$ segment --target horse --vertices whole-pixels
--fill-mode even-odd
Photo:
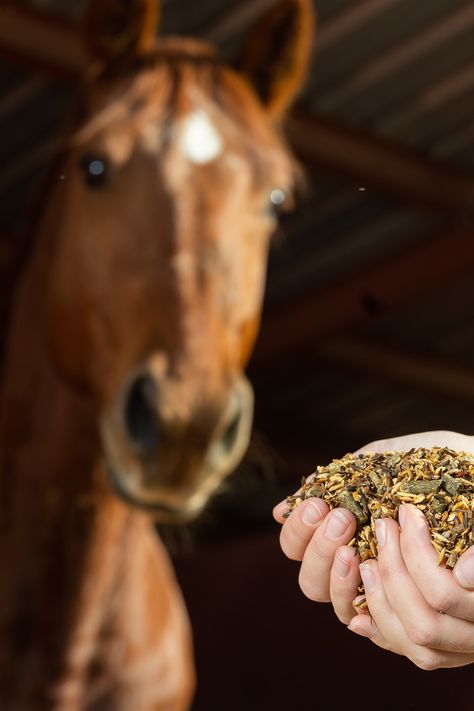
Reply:
[[[195,683],[191,630],[180,590],[153,521],[182,522],[197,516],[211,496],[244,455],[252,422],[252,390],[243,373],[258,331],[269,241],[276,222],[273,205],[290,199],[297,169],[280,131],[281,119],[302,83],[311,49],[312,14],[309,0],[279,0],[253,28],[236,67],[226,65],[211,46],[195,40],[171,37],[156,39],[157,1],[94,1],[85,15],[85,41],[92,58],[75,127],[67,137],[63,158],[17,291],[8,337],[0,402],[0,701],[3,711],[100,711],[184,711],[191,704]]]

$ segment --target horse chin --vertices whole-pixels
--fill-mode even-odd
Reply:
[[[109,467],[109,479],[113,489],[118,496],[127,504],[151,516],[157,523],[177,525],[183,525],[197,518],[207,503],[207,499],[199,500],[199,497],[193,496],[181,502],[177,500],[173,502],[169,499],[161,498],[155,493],[146,495],[146,492],[136,492],[129,491],[125,483],[127,477],[122,475]]]
[[[206,460],[199,471],[193,472],[194,476],[182,477],[196,483],[186,486],[176,482],[167,486],[156,484],[142,484],[145,479],[139,462],[135,459],[119,456],[108,447],[106,454],[110,483],[116,494],[131,506],[149,514],[159,523],[167,523],[174,524],[187,523],[198,517],[214,493],[218,490],[222,483],[238,464],[244,455],[248,444],[249,432],[248,437],[242,438],[240,447],[231,458],[221,458],[219,449],[211,447]]]
[[[141,472],[141,468],[136,461],[121,461],[116,457],[107,458],[107,466],[111,487],[120,498],[131,506],[149,514],[158,523],[181,524],[188,523],[199,516],[212,496],[237,465],[245,452],[243,448],[238,459],[228,460],[221,467],[211,466],[210,462],[192,479],[197,483],[193,486],[186,487],[173,484],[169,486],[149,485],[142,485],[143,476]]]

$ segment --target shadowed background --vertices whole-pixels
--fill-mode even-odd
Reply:
[[[193,622],[200,684],[194,711],[249,710],[359,705],[413,708],[456,701],[457,709],[471,709],[472,669],[424,673],[346,632],[327,607],[305,601],[296,584],[297,566],[284,559],[278,548],[278,529],[270,520],[271,505],[296,488],[301,475],[374,439],[428,429],[474,430],[474,300],[471,295],[474,258],[474,7],[469,0],[431,0],[420,4],[404,0],[316,0],[319,28],[311,74],[305,90],[284,128],[308,176],[294,213],[283,219],[273,244],[262,333],[249,371],[256,391],[256,434],[246,461],[191,533],[166,531]],[[83,61],[76,30],[83,3],[76,0],[16,1],[0,6],[0,339],[5,332],[14,286],[30,244],[31,230],[48,176],[61,130],[74,103]],[[271,0],[168,0],[163,3],[162,33],[191,35],[216,42],[227,59],[235,56],[249,26]]]

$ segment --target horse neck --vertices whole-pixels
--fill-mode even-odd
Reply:
[[[40,235],[31,260],[26,269],[19,287],[10,329],[3,375],[3,386],[0,398],[0,500],[3,522],[15,520],[10,507],[26,487],[30,496],[20,498],[23,503],[26,497],[34,508],[47,499],[53,509],[52,499],[67,493],[87,489],[91,483],[84,471],[89,470],[97,458],[98,443],[94,425],[92,401],[71,388],[59,377],[50,361],[46,339],[46,286],[48,282],[52,240]],[[82,471],[82,477],[75,476],[76,471]]]
[[[43,296],[48,279],[49,245],[40,239],[33,258],[24,275],[12,321],[4,373],[4,383],[0,406],[0,557],[6,573],[0,586],[0,698],[6,699],[20,667],[25,695],[32,685],[64,676],[63,666],[70,662],[66,651],[72,647],[71,638],[80,635],[82,643],[75,646],[76,666],[84,665],[91,653],[119,560],[127,532],[130,515],[122,504],[108,493],[100,460],[92,403],[62,382],[49,361],[44,325],[45,300]]]

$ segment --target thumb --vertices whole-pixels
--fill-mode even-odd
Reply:
[[[474,547],[470,547],[459,559],[453,569],[453,573],[458,583],[465,588],[474,590]]]

